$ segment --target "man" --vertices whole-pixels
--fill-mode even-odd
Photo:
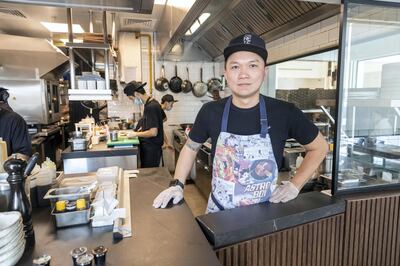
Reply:
[[[140,154],[141,166],[142,168],[155,167],[159,167],[162,154],[163,136],[163,125],[162,110],[160,104],[146,93],[144,87],[147,83],[141,83],[133,81],[126,85],[124,92],[129,98],[134,100],[137,104],[144,104],[144,109],[141,124],[141,131],[133,131],[128,134],[128,137],[139,137],[140,143]]]
[[[178,102],[178,100],[175,100],[173,96],[169,94],[165,94],[161,99],[161,106],[162,110],[163,122],[165,122],[167,121],[167,117],[165,112],[163,110],[168,111],[172,110],[173,106],[175,102]],[[163,148],[166,148],[173,149],[173,146],[170,144],[164,130],[164,143]]]
[[[7,156],[10,156],[12,154],[19,153],[23,158],[27,159],[31,154],[31,142],[30,137],[28,133],[27,125],[24,119],[18,114],[13,111],[9,105],[8,100],[9,94],[6,88],[0,88],[0,136],[7,144]]]
[[[328,144],[315,126],[293,104],[260,95],[260,87],[266,75],[266,62],[268,54],[263,40],[256,35],[250,34],[245,34],[232,40],[224,50],[225,66],[225,75],[228,85],[232,92],[232,96],[221,100],[208,103],[203,106],[198,114],[188,139],[180,154],[171,186],[159,194],[152,205],[156,208],[164,208],[172,198],[175,205],[183,198],[183,183],[195,159],[197,152],[205,140],[210,137],[212,141],[212,154],[213,164],[212,191],[208,201],[207,212],[213,212],[268,201],[275,203],[288,201],[296,198],[300,190],[320,164],[328,150]],[[283,152],[285,141],[289,138],[294,138],[303,145],[308,152],[292,180],[277,185],[278,167],[282,162]]]

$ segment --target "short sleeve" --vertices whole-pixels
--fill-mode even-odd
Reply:
[[[209,121],[209,113],[207,110],[207,105],[203,105],[197,115],[193,126],[189,134],[189,138],[193,141],[199,143],[204,143],[209,137],[208,131]]]
[[[292,104],[291,105],[290,119],[289,126],[289,138],[293,138],[297,140],[301,145],[306,145],[312,142],[317,136],[319,131],[317,127],[303,114],[303,112]]]

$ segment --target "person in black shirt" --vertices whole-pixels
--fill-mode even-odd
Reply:
[[[0,136],[7,144],[7,155],[16,154],[16,153],[20,154],[23,158],[27,159],[31,154],[31,142],[30,137],[28,133],[27,125],[24,119],[18,114],[14,112],[8,104],[7,100],[9,95],[6,89],[0,87]]]
[[[167,121],[167,117],[165,112],[163,111],[171,111],[175,102],[178,102],[178,100],[175,100],[173,96],[169,94],[165,94],[161,99],[161,104],[162,112],[163,122],[166,122]],[[166,135],[164,130],[164,143],[163,148],[165,148],[174,149],[172,145],[170,143]]]
[[[156,197],[152,205],[156,208],[165,208],[171,199],[175,205],[183,198],[183,184],[193,164],[197,153],[203,143],[210,137],[212,142],[212,190],[208,201],[207,212],[214,212],[269,201],[274,203],[285,202],[296,198],[300,190],[321,163],[328,151],[328,144],[315,126],[292,104],[267,97],[260,94],[260,87],[266,75],[266,62],[268,53],[265,47],[265,42],[259,36],[249,33],[233,38],[224,51],[225,65],[225,76],[233,96],[205,104],[198,113],[195,122],[188,139],[180,154],[171,186]],[[282,162],[282,156],[285,142],[287,138],[294,138],[303,145],[307,152],[305,157],[292,180],[277,184],[278,169]]]
[[[141,124],[141,131],[133,131],[129,132],[128,137],[139,137],[140,145],[140,159],[142,168],[155,167],[159,167],[162,154],[162,147],[164,140],[162,110],[160,104],[146,93],[144,89],[145,83],[141,83],[134,81],[128,83],[124,89],[125,94],[139,104],[144,104],[144,109]]]

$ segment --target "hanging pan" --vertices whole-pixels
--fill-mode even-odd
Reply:
[[[177,74],[177,65],[175,65],[175,75],[170,81],[170,90],[175,93],[178,93],[182,91],[182,80]]]
[[[203,97],[207,92],[207,84],[202,81],[202,78],[203,70],[204,69],[200,68],[200,81],[198,81],[194,84],[192,92],[197,97]]]
[[[213,73],[214,77],[209,80],[207,86],[208,84],[208,92],[212,93],[214,90],[218,90],[218,91],[222,89],[222,83],[220,79],[215,77],[215,65],[213,65]]]
[[[159,91],[164,92],[162,91],[167,91],[169,89],[169,85],[168,81],[164,76],[164,65],[162,65],[161,72],[161,77],[156,80],[155,83],[155,88]]]
[[[188,67],[186,67],[187,77],[187,79],[183,81],[182,86],[182,92],[187,93],[189,93],[191,90],[192,92],[193,86],[190,80],[189,79],[189,71]]]

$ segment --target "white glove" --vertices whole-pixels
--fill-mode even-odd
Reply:
[[[183,198],[183,189],[179,186],[173,186],[166,189],[159,194],[155,199],[153,203],[153,207],[156,208],[165,208],[171,199],[173,199],[173,204],[176,204],[180,202]]]
[[[272,195],[269,200],[270,202],[275,203],[283,202],[284,203],[289,201],[297,197],[299,193],[299,190],[292,182],[288,181],[282,181],[282,185],[280,185],[273,191]]]

